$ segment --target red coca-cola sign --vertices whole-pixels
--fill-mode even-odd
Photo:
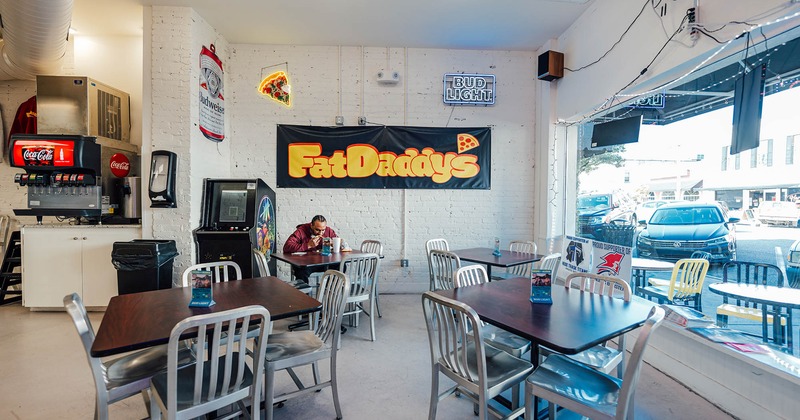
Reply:
[[[16,165],[20,167],[31,166],[69,167],[74,165],[74,142],[66,140],[17,140],[14,144],[12,154],[12,164]]]
[[[130,169],[130,163],[128,157],[121,153],[117,153],[111,156],[109,166],[111,171],[113,175],[120,178],[128,176]]]

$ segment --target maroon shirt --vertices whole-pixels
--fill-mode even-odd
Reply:
[[[318,247],[311,249],[308,247],[308,243],[313,235],[310,222],[305,224],[298,225],[294,232],[286,241],[283,248],[283,253],[286,254],[297,252],[320,250],[322,247],[322,241],[320,241]],[[321,237],[327,237],[334,238],[338,237],[334,230],[327,226]]]

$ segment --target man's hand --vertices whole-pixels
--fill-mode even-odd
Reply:
[[[321,236],[313,236],[308,242],[307,246],[310,249],[316,248],[319,244],[321,240]]]

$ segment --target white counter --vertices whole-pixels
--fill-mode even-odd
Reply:
[[[141,238],[141,225],[88,225],[43,224],[21,226],[22,250],[22,290],[23,306],[36,310],[63,310],[63,297],[76,291],[83,299],[85,306],[90,309],[103,308],[107,305],[110,298],[118,294],[116,271],[111,262],[111,254],[114,242],[131,240]]]

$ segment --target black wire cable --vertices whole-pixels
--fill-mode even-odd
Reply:
[[[618,94],[626,89],[632,85],[643,75],[649,70],[649,68],[661,54],[669,43],[672,41],[675,36],[683,30],[683,25],[688,19],[688,15],[689,14],[685,15],[678,28],[669,38],[662,46],[652,59],[640,72],[636,77],[623,87],[616,92],[611,98],[616,98]]]
[[[726,42],[723,42],[718,39],[709,33],[705,30],[698,28],[696,28],[697,31],[710,38],[716,42],[718,44],[723,44]]]
[[[638,19],[640,18],[647,6],[653,0],[646,0],[643,5],[641,10],[618,39],[604,54],[594,61],[590,63],[580,67],[574,70],[564,66],[564,70],[572,72],[577,72],[589,67],[599,62],[607,56],[621,41]]]

